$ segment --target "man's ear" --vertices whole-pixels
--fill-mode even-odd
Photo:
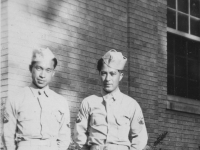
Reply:
[[[119,81],[121,81],[124,75],[121,71],[120,73],[120,77]]]
[[[53,70],[52,77],[55,75],[55,70]]]

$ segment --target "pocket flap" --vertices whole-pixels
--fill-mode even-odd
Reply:
[[[116,118],[116,120],[119,126],[120,125],[128,125],[130,122],[129,118],[126,116],[120,116]]]
[[[35,112],[25,111],[20,111],[18,114],[18,121],[21,121],[32,120],[34,113]]]
[[[53,111],[53,114],[58,122],[61,122],[63,116],[63,112],[59,111],[61,110],[55,110],[57,111]]]

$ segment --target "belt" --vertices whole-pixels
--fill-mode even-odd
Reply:
[[[92,145],[90,148],[90,150],[129,150],[129,147],[124,145],[111,144],[108,144],[104,145]]]
[[[20,141],[18,144],[18,146],[56,146],[57,144],[56,140],[54,138],[53,140],[51,139],[41,140],[43,139],[30,139],[32,140],[24,141]]]

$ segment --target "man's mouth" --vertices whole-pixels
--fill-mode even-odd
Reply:
[[[39,78],[38,83],[42,84],[46,81],[43,80],[40,80]]]

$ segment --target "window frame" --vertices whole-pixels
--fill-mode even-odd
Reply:
[[[176,29],[171,28],[167,26],[167,31],[173,33],[186,37],[193,40],[198,41],[200,42],[200,37],[195,35],[193,35],[192,36],[190,27],[191,25],[191,18],[196,19],[200,21],[200,16],[199,18],[191,15],[190,12],[190,1],[192,0],[188,0],[188,14],[178,10],[178,0],[175,0],[175,5],[176,5],[175,9],[168,6],[167,5],[167,9],[169,9],[175,11],[176,17]],[[178,13],[183,14],[188,16],[188,33],[181,31],[178,30]]]
[[[199,86],[198,86],[200,90],[200,60],[196,58],[189,56],[189,49],[188,44],[192,42],[192,41],[199,45],[197,46],[200,47],[200,42],[195,41],[173,33],[168,32],[168,34],[171,34],[171,36],[175,36],[173,38],[177,40],[183,39],[186,43],[185,44],[184,50],[185,48],[185,53],[179,54],[181,53],[177,53],[176,45],[174,42],[169,45],[173,44],[172,45],[173,47],[170,46],[170,49],[168,49],[168,53],[167,56],[173,55],[172,57],[168,58],[168,59],[171,63],[171,61],[173,62],[170,66],[170,62],[169,65],[167,60],[167,78],[169,77],[173,77],[171,78],[173,81],[173,86],[170,85],[171,82],[167,80],[167,89],[170,88],[171,90],[169,91],[167,90],[167,94],[181,97],[191,99],[194,97],[190,95],[191,90],[189,90],[191,81],[192,82],[197,82]],[[190,62],[196,62],[196,64],[198,67],[198,78],[189,78],[191,77],[188,73],[189,69],[190,69],[188,65],[189,65]],[[176,90],[178,85],[177,86],[175,85],[179,82],[178,78],[182,80],[185,80],[185,84],[187,84],[184,86],[186,91],[185,96],[181,94],[179,90]],[[184,60],[185,62],[185,74],[176,74],[180,71],[177,71],[182,68],[180,68],[175,67],[179,64],[177,64],[178,60],[177,60],[178,58]],[[173,71],[168,70],[169,68],[173,63]],[[199,94],[198,98],[194,98],[192,99],[196,99],[200,100],[200,96]],[[198,53],[199,58],[200,57],[200,53]],[[173,61],[170,59],[171,58],[173,59]],[[173,51],[170,50],[174,49],[173,50]],[[169,38],[171,39],[170,36]]]
[[[194,40],[198,42],[200,42],[200,37],[197,37],[197,36],[182,32],[169,27],[167,27],[167,32],[168,32],[182,36],[192,40]]]
[[[200,100],[188,98],[182,97],[176,95],[172,95],[168,94],[168,92],[167,91],[167,95],[166,108],[167,110],[176,111],[180,112],[181,111],[185,113],[187,113],[191,114],[191,112],[186,110],[187,107],[188,109],[188,107],[195,110],[196,105],[198,108],[200,105]],[[200,37],[183,32],[177,30],[177,26],[176,29],[168,27],[168,23],[167,25],[167,33],[170,33],[185,37],[186,38],[190,39],[188,40],[193,40],[199,42],[200,42]],[[181,106],[182,110],[178,109],[172,107],[168,107],[168,103],[171,106],[172,106],[177,103],[180,104],[184,106],[183,109]],[[200,114],[200,111],[196,112],[193,114]],[[177,25],[177,16],[176,18],[176,27]],[[188,11],[190,12],[190,6],[189,7],[188,5],[189,9]],[[177,0],[176,1],[176,8],[177,6]],[[189,5],[190,5],[190,1],[189,0]],[[167,9],[169,8],[167,5]],[[189,28],[190,30],[190,25]]]
[[[200,37],[195,35],[193,35],[192,36],[190,27],[191,23],[191,18],[197,19],[200,20],[200,16],[199,18],[194,16],[190,15],[190,2],[192,1],[188,0],[188,13],[184,13],[184,12],[178,10],[178,0],[175,0],[175,8],[172,8],[167,6],[167,10],[168,9],[175,11],[176,16],[175,19],[176,17],[175,22],[176,20],[175,24],[176,23],[175,27],[176,29],[170,27],[169,28],[167,23],[167,33],[171,33],[179,36],[185,37],[186,39],[195,41],[199,43],[200,43]],[[181,31],[178,30],[178,13],[180,13],[188,16],[188,33]],[[172,96],[177,97],[184,98],[186,97],[181,97],[176,95],[171,95]],[[170,95],[169,93],[168,95],[168,91],[167,94],[167,95],[171,96]],[[187,99],[193,99],[191,98],[185,98]],[[200,101],[200,99],[197,100]],[[187,79],[188,81],[188,76]],[[167,73],[168,75],[168,72]]]

